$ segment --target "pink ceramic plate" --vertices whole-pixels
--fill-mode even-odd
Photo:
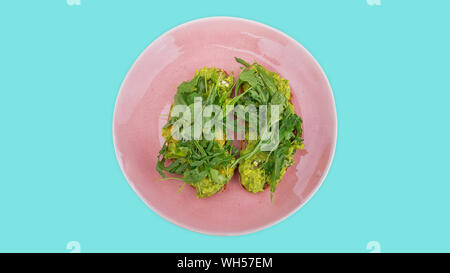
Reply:
[[[142,53],[128,73],[122,85],[116,104],[113,125],[113,132],[116,155],[122,170],[129,183],[144,202],[159,215],[176,225],[198,232],[216,235],[237,235],[254,232],[270,226],[284,219],[302,206],[317,190],[325,177],[331,163],[335,148],[337,124],[334,100],[330,86],[321,68],[308,51],[293,39],[277,30],[262,24],[244,19],[223,17],[214,17],[192,21],[174,28],[157,39]],[[249,193],[240,185],[237,171],[224,192],[219,193],[205,199],[197,199],[193,188],[186,186],[181,192],[176,193],[182,182],[178,181],[167,181],[159,182],[160,177],[155,168],[158,153],[162,145],[161,128],[166,123],[168,114],[177,86],[183,81],[190,80],[196,70],[205,66],[222,68],[238,77],[240,65],[233,60],[235,56],[251,62],[256,61],[270,70],[277,72],[289,80],[293,96],[293,103],[297,113],[303,118],[305,150],[297,152],[294,165],[289,168],[274,194],[274,199],[271,203],[269,190],[256,194]]]

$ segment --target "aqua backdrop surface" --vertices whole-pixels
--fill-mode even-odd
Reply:
[[[368,246],[381,247],[381,252],[450,251],[450,177],[449,172],[450,64],[450,0],[381,0],[381,5],[369,5],[366,0],[254,1],[130,1],[83,0],[77,1],[56,0],[23,1],[1,1],[0,10],[0,251],[38,252],[43,251],[69,252],[66,245],[72,241],[78,242],[82,252],[267,252],[369,252]],[[257,233],[235,237],[217,237],[195,233],[176,226],[159,217],[142,202],[127,183],[116,161],[112,140],[112,118],[115,100],[123,78],[139,54],[157,37],[177,25],[194,19],[211,16],[235,16],[262,22],[290,35],[308,49],[322,66],[333,88],[338,116],[338,140],[333,164],[321,188],[305,206],[283,222]]]

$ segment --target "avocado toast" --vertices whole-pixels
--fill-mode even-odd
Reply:
[[[260,192],[270,187],[271,196],[289,167],[293,165],[296,151],[304,148],[302,136],[302,119],[295,113],[291,98],[291,93],[288,80],[256,63],[250,64],[236,57],[237,62],[243,65],[242,70],[236,82],[224,70],[213,68],[203,68],[196,72],[194,78],[179,85],[169,115],[169,119],[162,132],[165,142],[159,153],[156,168],[161,175],[163,180],[173,179],[180,180],[196,189],[198,199],[208,197],[224,189],[238,165],[241,185],[248,191],[254,193]],[[195,137],[195,130],[191,125],[196,122],[202,124],[202,133],[209,122],[216,120],[218,116],[205,118],[203,110],[210,106],[216,106],[218,111],[226,116],[230,114],[228,106],[245,109],[243,117],[235,110],[232,114],[242,118],[245,126],[234,123],[233,128],[226,127],[235,133],[244,132],[239,156],[236,160],[236,152],[230,140],[226,140],[223,123],[215,127],[210,138]],[[203,113],[200,119],[192,121],[173,113],[176,106],[185,106],[189,113],[189,118],[195,110],[198,99],[202,99],[199,105]],[[173,128],[181,124],[188,125],[181,135],[173,134]],[[251,126],[252,107],[259,115],[257,125]],[[194,139],[182,137],[187,134],[191,137],[194,130]],[[178,175],[166,177],[165,172]],[[260,134],[250,134],[252,130]],[[230,96],[234,88],[234,97]],[[224,117],[220,115],[222,123]]]
[[[235,59],[244,66],[236,84],[235,95],[240,96],[239,103],[245,106],[252,105],[258,106],[265,105],[268,107],[267,114],[274,105],[278,106],[279,112],[279,116],[275,117],[275,124],[270,117],[267,117],[264,124],[259,124],[260,133],[257,139],[249,139],[246,133],[246,140],[242,142],[242,147],[238,160],[233,164],[239,164],[240,181],[244,188],[253,193],[264,191],[265,187],[270,187],[271,197],[276,188],[286,171],[288,167],[294,163],[293,159],[296,151],[304,147],[302,136],[302,119],[295,113],[294,108],[291,102],[291,94],[288,80],[284,79],[277,73],[269,71],[257,63],[249,64],[241,59]],[[278,125],[278,130],[267,139],[264,138],[264,133],[261,134],[261,127],[266,127],[265,133],[269,130],[272,125]],[[262,148],[264,144],[271,141],[276,142],[272,149],[266,151]]]
[[[200,138],[177,138],[172,133],[172,129],[179,121],[183,122],[179,116],[172,116],[174,107],[178,105],[184,105],[191,109],[193,108],[196,99],[201,98],[201,107],[204,108],[209,105],[217,105],[221,107],[228,101],[234,85],[234,78],[221,69],[205,67],[196,72],[194,78],[190,81],[184,82],[178,86],[170,112],[169,119],[162,132],[165,142],[158,155],[158,160],[156,168],[163,178],[162,180],[171,179],[184,181],[183,185],[188,184],[195,188],[198,198],[208,197],[224,189],[226,185],[233,175],[235,166],[235,150],[230,141],[226,141],[225,132],[221,136],[218,128],[214,128],[212,139]],[[166,177],[165,172],[183,176],[181,177]],[[203,116],[201,123],[208,121]]]

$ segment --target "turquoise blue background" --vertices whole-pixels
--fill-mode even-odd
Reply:
[[[366,246],[369,241],[379,241],[382,252],[450,251],[450,177],[449,172],[450,134],[449,124],[450,74],[449,1],[423,1],[381,0],[382,6],[370,6],[363,0],[274,1],[270,3],[254,1],[131,1],[81,0],[81,6],[68,6],[65,0],[1,1],[0,13],[0,252],[68,252],[65,245],[70,241],[80,241],[82,252],[220,252],[330,252],[368,252]],[[158,36],[179,24],[198,18],[218,15],[242,17],[268,24],[295,38],[311,52],[322,66],[332,85],[338,113],[338,139],[334,162],[322,187],[304,207],[283,222],[257,233],[235,237],[217,237],[194,233],[171,224],[159,217],[141,201],[126,182],[116,161],[112,140],[112,119],[115,100],[123,79],[137,57]]]

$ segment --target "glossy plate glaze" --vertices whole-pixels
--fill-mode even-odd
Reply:
[[[192,21],[177,27],[159,37],[141,54],[128,73],[123,83],[116,102],[113,124],[113,133],[116,155],[121,168],[128,182],[144,202],[160,216],[177,225],[193,231],[216,235],[237,235],[249,233],[266,228],[284,219],[302,206],[318,189],[325,177],[330,166],[335,149],[337,128],[335,105],[331,89],[326,76],[319,65],[306,49],[293,39],[277,30],[257,22],[237,18],[221,17],[214,17]],[[160,177],[155,168],[158,153],[164,141],[161,135],[162,126],[166,123],[168,114],[177,86],[182,82],[192,78],[196,70],[206,66],[215,66],[239,76],[240,66],[234,59],[235,55],[249,62],[256,61],[270,70],[275,71],[289,80],[293,96],[292,101],[297,112],[303,119],[305,150],[297,152],[294,165],[289,168],[274,194],[273,202],[270,202],[270,190],[256,194],[249,193],[240,185],[237,171],[225,190],[206,199],[197,199],[193,188],[187,186],[177,193],[182,181],[167,181],[159,182]]]

